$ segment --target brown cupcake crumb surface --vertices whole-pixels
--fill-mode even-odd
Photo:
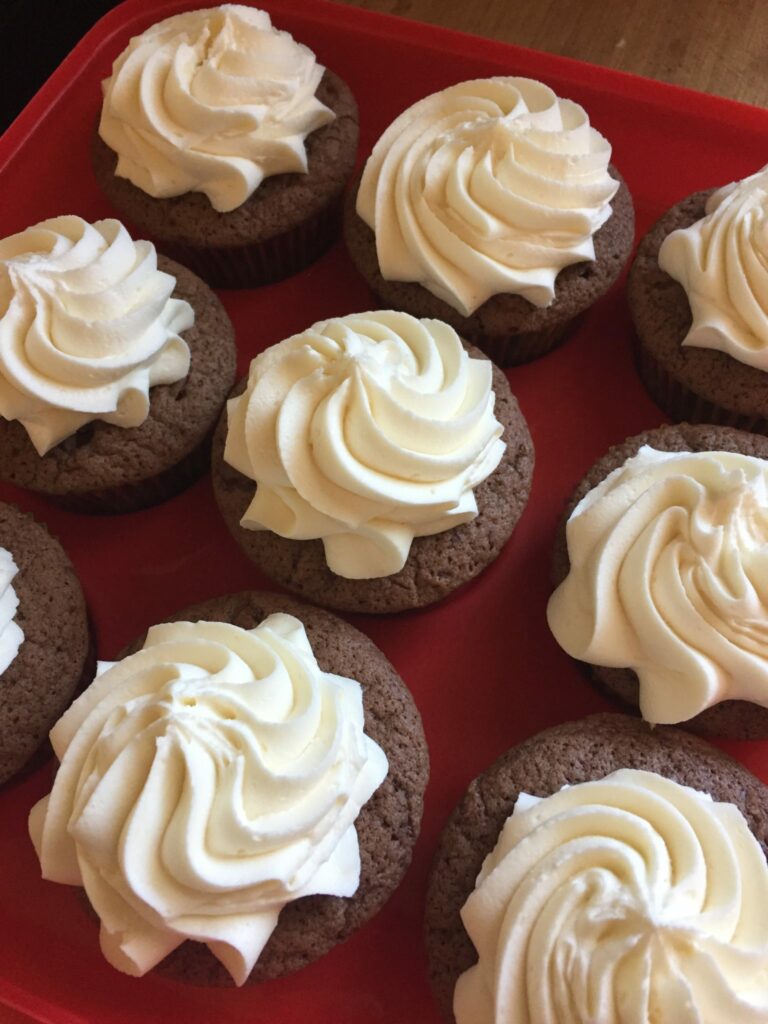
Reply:
[[[686,293],[682,286],[658,266],[658,255],[662,242],[672,231],[690,226],[705,216],[705,204],[714,189],[695,193],[674,206],[656,223],[640,244],[628,278],[628,299],[636,333],[635,356],[640,377],[653,399],[672,419],[700,423],[716,423],[768,435],[768,373],[746,364],[721,351],[682,345],[692,323],[691,311]]]
[[[189,374],[174,384],[151,387],[149,415],[139,427],[125,428],[95,419],[40,457],[21,423],[0,418],[0,478],[21,487],[42,493],[57,503],[74,511],[97,513],[117,513],[131,511],[162,501],[188,486],[207,469],[210,436],[235,374],[236,353],[233,327],[221,303],[206,284],[185,267],[158,256],[158,268],[177,277],[173,296],[188,301],[195,311],[195,324],[182,334],[192,353]]]
[[[679,452],[729,451],[768,460],[768,438],[723,426],[681,423],[642,432],[613,447],[595,463],[573,492],[557,532],[553,553],[552,580],[555,588],[567,577],[570,566],[566,538],[566,524],[576,506],[592,489],[646,445],[660,451]],[[700,735],[746,739],[768,739],[768,708],[741,700],[727,700],[710,707],[680,725]],[[601,691],[619,701],[626,710],[639,710],[639,684],[637,674],[631,668],[617,668],[590,664],[586,666],[591,679]]]
[[[255,493],[255,483],[226,463],[223,458],[227,429],[227,413],[223,412],[213,440],[212,471],[215,496],[226,525],[246,554],[272,579],[302,597],[323,606],[350,612],[391,613],[434,603],[476,576],[497,557],[521,516],[529,496],[533,472],[534,452],[529,430],[504,374],[494,365],[492,386],[496,395],[495,414],[504,427],[505,454],[496,470],[474,490],[479,513],[472,521],[435,535],[414,538],[404,569],[390,576],[359,580],[337,576],[327,566],[322,540],[297,541],[281,537],[269,531],[244,529],[239,523]],[[243,381],[233,394],[239,394],[244,386]],[[474,357],[482,356],[477,350],[470,350]]]
[[[303,967],[345,939],[381,908],[405,875],[419,831],[429,767],[427,749],[421,719],[410,692],[384,654],[363,633],[329,613],[272,593],[245,592],[204,601],[181,611],[167,621],[223,621],[251,630],[269,615],[280,611],[295,616],[303,623],[321,670],[357,680],[362,687],[366,734],[384,750],[390,766],[386,778],[360,812],[355,823],[360,848],[361,872],[359,888],[352,898],[315,895],[292,901],[282,911],[276,928],[248,978],[249,984],[285,975]],[[162,973],[193,984],[232,986],[231,976],[204,944],[188,941],[171,953],[156,969]],[[145,640],[141,636],[122,656],[136,652]]]
[[[595,260],[572,264],[557,274],[554,303],[545,308],[535,306],[517,294],[499,294],[488,299],[468,318],[417,283],[383,279],[380,271],[374,232],[358,215],[355,208],[359,178],[353,183],[346,200],[344,220],[345,241],[352,260],[373,291],[381,307],[401,310],[417,317],[437,318],[451,325],[462,337],[476,345],[500,366],[511,366],[539,356],[564,339],[577,324],[577,318],[609,289],[620,273],[630,254],[634,240],[634,208],[629,190],[617,169],[611,164],[610,173],[621,184],[612,201],[612,215],[594,236]]]
[[[764,852],[768,853],[768,789],[737,761],[692,735],[673,727],[651,727],[639,720],[616,714],[600,714],[543,731],[503,755],[471,784],[443,830],[433,864],[427,897],[425,931],[431,981],[444,1021],[453,1022],[453,992],[459,976],[476,962],[478,956],[464,929],[459,912],[473,890],[485,857],[492,851],[521,791],[544,798],[567,786],[600,779],[623,767],[648,771],[710,795],[716,801],[732,803],[739,808]]]
[[[72,565],[63,549],[42,524],[12,505],[0,503],[0,546],[10,552],[19,571],[11,583],[20,602],[14,620],[22,629],[24,638],[14,659],[0,676],[0,783],[7,781],[25,766],[47,740],[48,732],[82,687],[90,682],[95,668],[84,596]]]
[[[114,176],[118,158],[94,130],[91,153],[93,169],[99,185],[121,215],[175,259],[192,269],[214,287],[250,287],[279,280],[312,263],[331,245],[339,233],[343,192],[355,164],[359,132],[357,104],[347,84],[327,68],[317,90],[317,98],[336,113],[335,119],[308,135],[305,141],[308,164],[308,173],[289,173],[267,176],[244,204],[225,214],[214,209],[206,195],[196,192],[160,199],[150,196],[128,180]]]

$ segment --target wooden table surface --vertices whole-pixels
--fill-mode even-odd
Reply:
[[[590,62],[762,106],[768,106],[768,0],[474,0],[338,0],[349,5],[421,21]]]

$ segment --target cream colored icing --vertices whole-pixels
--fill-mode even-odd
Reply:
[[[224,460],[258,484],[255,495],[240,524],[249,529],[266,529],[295,540],[322,538],[327,562],[333,573],[350,578],[374,578],[398,572],[406,561],[414,537],[438,533],[471,520],[478,513],[473,489],[495,469],[503,455],[502,427],[493,414],[492,363],[468,356],[454,330],[438,320],[418,320],[404,313],[382,310],[323,321],[265,351],[252,362],[246,392],[228,403],[229,426]]]
[[[306,136],[336,117],[314,94],[325,71],[308,48],[295,42],[288,33],[273,29],[268,13],[250,7],[229,5],[182,13],[160,22],[130,41],[129,46],[114,62],[112,76],[103,83],[104,100],[98,134],[118,156],[116,172],[153,197],[168,197],[190,192],[203,192],[218,212],[236,209],[257,189],[264,177],[281,173],[307,171]]]
[[[19,571],[11,553],[4,548],[0,547],[0,676],[5,672],[18,653],[19,648],[24,639],[24,633],[20,626],[14,620],[19,603],[12,581]]]
[[[590,124],[585,110],[573,102],[558,98],[550,88],[527,78],[499,77],[461,83],[417,102],[394,121],[378,141],[366,165],[357,198],[357,213],[375,233],[379,266],[384,279],[418,283],[467,317],[495,293],[519,294],[536,306],[544,307],[553,302],[556,274],[567,265],[595,258],[593,236],[611,215],[610,203],[619,185],[607,172],[612,147]]]
[[[40,456],[85,424],[98,419],[124,427],[140,426],[149,413],[149,387],[181,380],[189,370],[189,348],[179,333],[194,324],[194,313],[186,301],[171,298],[176,278],[158,270],[155,247],[148,241],[133,241],[119,221],[108,219],[91,224],[76,216],[64,216],[48,220],[0,241],[0,417],[21,422]]]
[[[571,571],[549,601],[548,620],[556,640],[570,655],[593,664],[635,669],[640,682],[640,707],[644,718],[653,723],[673,723],[687,720],[713,704],[726,699],[745,699],[768,707],[768,461],[727,452],[665,453],[646,446],[598,485],[576,507],[566,527]]]
[[[97,679],[56,724],[50,736],[60,765],[51,793],[32,809],[29,826],[45,879],[84,887],[101,921],[101,948],[111,964],[125,973],[141,976],[188,937],[206,943],[239,985],[245,981],[288,902],[310,894],[353,895],[359,885],[360,859],[354,819],[388,772],[385,754],[365,733],[361,686],[355,681],[320,670],[300,620],[277,613],[250,631],[221,622],[171,623],[150,628],[143,650],[116,664],[100,664]]]
[[[731,803],[715,803],[709,796],[649,772],[624,769],[601,780],[568,787],[543,800],[522,794],[478,877],[476,887],[460,913],[478,955],[478,963],[459,978],[453,1001],[457,1024],[693,1024],[757,1024],[768,1019],[768,871],[764,854],[740,810]]]
[[[741,362],[761,370],[768,370],[768,170],[768,166],[755,174],[716,191],[706,203],[706,216],[689,227],[670,232],[659,250],[659,266],[683,286],[687,294],[692,314],[692,324],[682,345],[721,350]]]

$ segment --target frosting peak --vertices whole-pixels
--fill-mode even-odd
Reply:
[[[670,232],[659,250],[659,266],[684,287],[688,297],[693,321],[682,345],[720,350],[743,363],[762,370],[768,370],[768,166],[751,176],[725,186],[711,195],[706,204],[706,216],[689,227]]]
[[[739,808],[649,772],[624,769],[598,781],[569,786],[544,800],[521,794],[462,911],[463,922],[478,952],[478,963],[458,979],[454,1002],[457,1024],[656,1024],[673,1021],[677,1024],[757,1024],[768,1016],[768,946],[765,923],[768,906],[768,871],[764,855]]]
[[[14,578],[19,571],[11,553],[0,546],[0,677],[9,666],[15,658],[24,639],[24,633],[18,624],[13,620],[18,608],[19,601],[12,584]]]
[[[100,664],[98,677],[55,726],[50,736],[60,764],[51,794],[36,805],[30,816],[30,830],[46,879],[84,887],[101,920],[101,948],[111,964],[128,974],[143,975],[188,937],[206,943],[239,985],[245,981],[288,902],[310,894],[353,895],[359,883],[360,859],[354,820],[387,773],[386,755],[364,732],[362,692],[358,682],[320,670],[301,622],[289,615],[275,614],[250,631],[221,622],[171,623],[150,628],[144,649],[116,664]]]
[[[158,270],[155,247],[148,241],[133,241],[119,221],[108,219],[91,224],[76,216],[64,216],[48,220],[0,241],[0,417],[21,421],[40,456],[85,424],[96,419],[126,427],[140,426],[148,414],[150,386],[173,383],[188,374],[190,349],[178,334],[194,324],[194,313],[186,301],[171,298],[176,278]]]
[[[731,452],[660,452],[646,446],[588,493],[574,511],[566,527],[571,571],[549,601],[548,619],[555,638],[570,655],[593,664],[635,669],[640,683],[640,707],[644,718],[653,723],[674,723],[687,720],[713,704],[726,699],[743,699],[768,706],[768,487],[768,461]]]
[[[546,85],[528,79],[499,77],[462,83],[419,101],[398,117],[379,139],[365,167],[357,199],[357,213],[375,233],[379,265],[384,279],[417,282],[467,317],[494,294],[517,293],[541,308],[553,302],[556,274],[567,265],[595,258],[592,236],[611,215],[610,203],[619,185],[607,172],[612,147],[590,124],[586,113],[578,104],[558,98]]]
[[[438,533],[473,519],[478,511],[472,490],[496,468],[503,454],[502,427],[493,414],[492,363],[468,357],[456,332],[441,321],[416,319],[404,313],[381,311],[323,321],[267,350],[252,361],[246,392],[230,402],[225,461],[258,484],[255,495],[240,524],[249,529],[265,529],[296,540],[322,538],[330,570],[347,578],[372,578],[393,574],[403,567],[414,537]]]
[[[194,191],[203,192],[217,211],[227,212],[241,205],[269,174],[307,171],[305,137],[334,118],[334,114],[314,96],[324,71],[308,48],[295,42],[287,32],[274,30],[267,12],[236,4],[182,13],[163,20],[132,40],[114,64],[112,76],[103,83],[104,101],[98,134],[118,155],[117,173],[153,197],[163,198]]]

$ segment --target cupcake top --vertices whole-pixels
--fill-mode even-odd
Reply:
[[[85,424],[97,419],[124,427],[139,426],[149,412],[149,387],[172,383],[185,377],[189,368],[189,348],[178,334],[194,324],[194,311],[186,301],[170,298],[176,284],[174,276],[158,270],[155,248],[149,241],[134,241],[117,220],[102,220],[91,224],[76,216],[64,216],[48,220],[0,241],[0,417],[21,422],[40,456]]]
[[[263,352],[252,362],[245,392],[229,402],[225,461],[257,484],[255,495],[240,524],[249,529],[266,529],[295,540],[322,538],[328,567],[338,575],[361,580],[398,573],[405,563],[414,537],[439,533],[473,519],[478,514],[473,489],[493,472],[503,455],[502,426],[495,417],[491,362],[469,357],[454,329],[438,320],[422,320],[394,311],[378,311],[325,320]]]
[[[596,665],[633,668],[639,679],[641,713],[651,723],[685,722],[706,708],[726,699],[741,699],[768,706],[768,472],[766,460],[733,452],[661,452],[646,446],[592,489],[575,508],[566,526],[570,572],[548,603],[548,620],[556,639],[570,655]]]
[[[556,276],[564,266],[595,258],[593,235],[611,215],[610,202],[619,186],[607,171],[612,147],[590,124],[586,112],[578,104],[557,97],[546,85],[524,78],[502,77],[460,83],[415,103],[394,121],[376,144],[364,170],[357,199],[357,213],[375,233],[378,262],[384,279],[416,282],[467,317],[495,293],[519,294],[535,306],[546,307],[553,302]]]
[[[100,664],[97,679],[53,727],[50,740],[61,763],[50,795],[37,804],[30,815],[30,830],[46,879],[84,887],[101,921],[101,948],[112,966],[132,975],[143,975],[188,937],[206,943],[239,985],[245,981],[288,902],[310,894],[353,895],[358,885],[361,865],[354,819],[388,772],[386,755],[365,733],[360,683],[320,670],[301,622],[289,614],[273,614],[252,630],[220,622],[178,622],[151,627],[143,649],[116,664]]]
[[[706,216],[687,227],[670,232],[659,249],[658,266],[683,286],[687,294],[693,322],[682,345],[720,350],[747,365],[768,371],[768,170],[767,166],[751,176],[723,187],[710,196],[706,204]]]
[[[118,155],[116,173],[153,197],[164,198],[190,192],[203,192],[217,211],[226,212],[239,207],[258,187],[266,175],[308,171],[304,138],[334,118],[334,113],[314,96],[324,71],[308,48],[294,41],[288,33],[273,29],[268,13],[250,7],[229,5],[187,12],[165,19],[134,38],[113,65],[112,76],[103,82],[104,99],[99,129],[100,138]]]
[[[23,630],[14,620],[19,602],[12,581],[19,571],[11,552],[0,546],[0,676],[7,669],[14,659],[24,638]]]
[[[645,1024],[652,1021],[705,1021],[720,1024],[764,1020],[768,1011],[768,946],[765,923],[768,912],[768,870],[763,852],[739,808],[651,772],[624,768],[600,780],[569,786],[544,799],[521,793],[477,879],[476,887],[460,913],[478,955],[478,963],[459,977],[453,1001],[457,1024],[525,1024],[537,1021],[599,1021],[603,1024]]]

